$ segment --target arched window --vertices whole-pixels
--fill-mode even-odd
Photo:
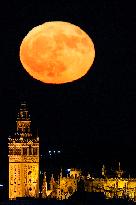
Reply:
[[[25,148],[27,147],[23,148],[23,155],[27,155],[27,148]]]
[[[37,148],[33,148],[33,155],[37,155]]]
[[[32,155],[32,148],[30,144],[29,147],[29,155]]]
[[[13,149],[11,148],[9,148],[9,155],[13,155]]]

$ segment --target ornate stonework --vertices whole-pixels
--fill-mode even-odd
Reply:
[[[8,147],[9,149],[9,156],[8,154],[9,160],[9,199],[15,199],[18,197],[23,197],[27,196],[34,197],[38,197],[39,195],[39,138],[38,136],[34,137],[32,136],[31,129],[31,125],[30,116],[27,108],[26,103],[22,103],[18,114],[17,121],[17,131],[13,137],[9,139]]]

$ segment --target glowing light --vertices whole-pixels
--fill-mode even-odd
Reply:
[[[23,40],[20,47],[20,59],[23,66],[30,75],[36,79],[46,83],[60,84],[63,83],[71,82],[80,78],[86,74],[92,65],[94,60],[95,54],[94,44],[89,36],[81,29],[79,27],[67,22],[57,21],[52,22],[47,22],[32,29]]]

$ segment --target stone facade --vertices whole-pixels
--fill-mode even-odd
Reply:
[[[8,158],[9,156],[9,199],[15,199],[18,197],[23,197],[27,196],[34,197],[38,197],[39,193],[39,137],[33,137],[31,132],[30,125],[31,125],[30,116],[28,112],[28,110],[25,103],[22,103],[18,114],[17,121],[17,130],[14,136],[13,137],[9,137],[9,144],[8,142],[9,153]]]
[[[104,194],[107,199],[112,198],[129,198],[133,200],[134,201],[136,201],[136,179],[130,178],[122,178],[123,172],[120,168],[120,163],[119,165],[119,170],[116,171],[117,176],[114,178],[109,177],[105,175],[103,177],[99,178],[94,178],[90,176],[84,178],[85,187],[85,191],[90,192],[103,192]]]

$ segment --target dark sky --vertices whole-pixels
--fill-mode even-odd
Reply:
[[[1,165],[4,160],[7,164],[6,158],[7,138],[15,132],[16,126],[16,115],[21,101],[26,100],[29,106],[34,130],[39,129],[39,133],[42,145],[41,151],[47,150],[48,146],[59,145],[63,146],[64,151],[77,158],[81,158],[81,161],[90,164],[94,161],[108,163],[112,163],[116,160],[121,160],[124,166],[135,167],[134,158],[135,158],[136,138],[136,73],[135,53],[136,41],[135,34],[136,21],[135,6],[128,1],[122,4],[117,1],[85,1],[63,0],[55,1],[51,0],[43,1],[38,0],[20,1],[16,0],[6,1],[0,7],[0,66],[1,70],[0,91],[0,103],[1,109],[0,134],[1,138],[0,145]],[[24,37],[33,27],[48,21],[53,21],[57,20],[70,22],[82,28],[92,39],[95,45],[96,55],[94,63],[91,69],[83,78],[71,83],[60,85],[53,85],[45,84],[35,80],[29,76],[22,66],[19,59],[19,49],[21,42]]]

